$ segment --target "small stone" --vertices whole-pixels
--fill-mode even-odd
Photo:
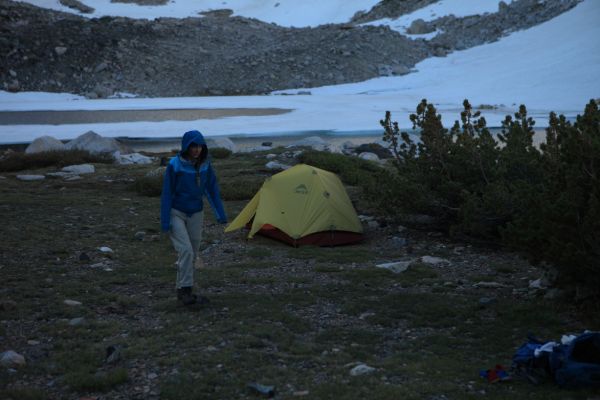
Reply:
[[[485,307],[493,304],[496,303],[496,299],[494,298],[483,297],[478,300],[480,306]]]
[[[146,233],[143,231],[139,231],[135,233],[134,237],[138,240],[143,240],[145,237]]]
[[[98,249],[98,250],[102,252],[103,253],[113,253],[113,251],[110,247],[104,246],[103,246]]]
[[[147,377],[149,380],[153,380],[157,378],[158,376],[158,374],[154,373],[149,373],[147,376]]]
[[[486,282],[482,281],[473,285],[473,287],[488,288],[502,288],[506,286],[502,284],[497,282]]]
[[[17,304],[15,301],[11,300],[3,300],[1,301],[0,302],[0,310],[5,311],[15,310],[17,308]]]
[[[77,317],[72,319],[71,319],[68,324],[68,325],[73,326],[77,326],[82,325],[85,320],[84,317]]]
[[[39,341],[35,340],[29,340],[28,339],[27,344],[32,346],[39,345],[40,343]]]
[[[546,287],[546,286],[541,278],[535,280],[529,281],[529,288],[534,289],[545,289]]]
[[[395,273],[398,273],[405,272],[410,266],[414,261],[413,260],[410,260],[406,261],[401,261],[388,263],[378,264],[377,263],[376,267],[379,268],[387,269]]]
[[[450,261],[447,260],[442,258],[430,256],[424,256],[421,258],[421,262],[431,265],[435,266],[450,265]]]
[[[15,177],[19,180],[24,181],[33,181],[44,180],[46,176],[42,175],[18,175]]]
[[[106,348],[106,350],[105,363],[110,364],[116,364],[120,359],[121,358],[121,354],[120,347],[115,345],[111,345]]]
[[[21,355],[11,350],[9,350],[0,354],[0,365],[11,368],[18,367],[22,366],[26,364],[25,358]]]
[[[68,300],[64,300],[64,304],[68,305],[69,306],[78,306],[82,305],[82,303],[78,301],[72,300],[66,299]]]
[[[61,171],[66,172],[73,174],[86,174],[93,173],[95,172],[95,168],[93,165],[89,164],[80,164],[78,165],[72,165],[64,167],[63,167]]]
[[[368,374],[370,374],[376,371],[376,369],[365,364],[360,364],[351,369],[350,374],[352,376],[358,376]]]

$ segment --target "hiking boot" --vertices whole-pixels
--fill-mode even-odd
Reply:
[[[190,287],[183,287],[179,289],[177,289],[177,298],[179,302],[186,306],[192,305],[197,303],[197,297],[193,294],[192,293],[192,288]]]

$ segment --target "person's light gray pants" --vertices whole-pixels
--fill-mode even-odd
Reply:
[[[194,263],[199,251],[203,230],[203,211],[198,212],[188,216],[179,210],[171,209],[171,223],[170,238],[178,254],[176,286],[177,289],[184,287],[192,287],[194,284]]]

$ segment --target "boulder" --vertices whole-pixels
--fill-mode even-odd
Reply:
[[[26,364],[25,358],[20,354],[12,350],[4,351],[0,356],[0,365],[11,368],[22,366]]]
[[[257,146],[248,148],[244,148],[240,150],[240,152],[247,153],[254,152],[267,151],[273,149],[269,146],[264,146],[260,145],[262,146]]]
[[[401,261],[388,263],[378,264],[377,263],[376,267],[386,269],[391,271],[395,273],[400,273],[406,271],[415,260],[410,260],[406,261]]]
[[[420,258],[422,263],[434,266],[446,266],[451,265],[451,262],[446,259],[441,258],[432,256],[424,256]]]
[[[44,152],[53,151],[58,151],[65,150],[65,145],[59,140],[51,136],[42,136],[37,138],[25,149],[25,153],[28,154]]]
[[[285,147],[287,148],[300,147],[309,147],[319,151],[323,151],[328,144],[325,140],[318,136],[312,136],[294,142]]]
[[[370,152],[363,152],[359,154],[358,157],[365,160],[374,161],[379,161],[379,157],[375,154]]]
[[[212,138],[207,140],[208,145],[209,149],[212,148],[224,148],[229,150],[233,153],[237,152],[237,147],[234,142],[230,139],[226,137],[219,137],[215,138]]]
[[[69,173],[76,175],[74,174],[86,174],[93,173],[95,172],[95,168],[93,165],[89,164],[81,164],[77,165],[74,165],[63,167],[61,171]]]
[[[412,34],[426,34],[434,31],[436,29],[422,19],[418,18],[420,19],[415,19],[407,30],[407,33]]]
[[[19,180],[24,181],[36,181],[45,179],[45,176],[43,175],[18,175],[15,177]]]
[[[161,166],[146,173],[145,176],[148,177],[156,177],[163,176],[165,172],[166,168],[167,167]]]
[[[286,164],[281,163],[277,161],[270,161],[264,166],[268,169],[273,170],[286,170],[290,168],[291,168],[291,166]]]
[[[285,148],[302,147],[309,147],[315,150],[320,151],[327,151],[333,153],[342,153],[340,146],[334,145],[329,143],[320,137],[318,136],[312,136],[297,141],[290,144]]]
[[[365,364],[360,364],[351,369],[350,374],[352,376],[358,376],[363,375],[370,374],[376,371],[376,369]]]
[[[121,156],[120,152],[115,152],[113,155],[115,159],[115,163],[122,165],[139,164],[151,164],[154,160],[150,157],[145,156],[139,153],[134,153],[122,155]]]
[[[113,138],[106,138],[92,131],[89,131],[68,142],[65,146],[66,150],[75,149],[84,150],[93,153],[114,153],[118,151],[121,154],[126,154],[131,153],[130,149]]]

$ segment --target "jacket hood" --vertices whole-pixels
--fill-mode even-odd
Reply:
[[[205,140],[203,136],[200,132],[196,130],[192,130],[185,133],[183,136],[181,144],[181,153],[184,153],[192,143],[195,143],[202,146],[206,148],[206,144]]]

